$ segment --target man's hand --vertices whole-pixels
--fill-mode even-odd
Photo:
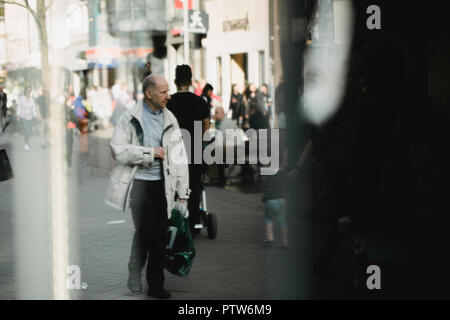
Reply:
[[[185,218],[189,217],[189,212],[187,207],[187,203],[186,199],[183,199],[179,198],[177,202],[176,200],[175,203],[174,209],[178,210],[183,217]]]
[[[154,158],[159,158],[163,160],[164,160],[165,154],[164,148],[159,146],[160,147],[155,147],[154,150]]]

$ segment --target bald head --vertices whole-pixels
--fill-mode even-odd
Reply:
[[[153,74],[146,77],[143,82],[143,87],[142,89],[144,94],[147,89],[153,89],[159,84],[163,84],[167,83],[166,79],[162,76]]]
[[[163,76],[153,74],[146,77],[143,82],[143,90],[144,98],[149,106],[158,109],[165,107],[167,102],[170,98],[169,93],[168,84],[166,80]]]
[[[221,121],[224,118],[225,114],[223,107],[218,106],[218,107],[215,108],[215,118],[217,121]]]

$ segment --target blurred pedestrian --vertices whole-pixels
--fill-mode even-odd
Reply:
[[[263,129],[270,129],[268,121],[266,117],[261,110],[260,106],[255,101],[251,101],[249,108],[249,115],[248,124],[250,128],[257,131]],[[244,180],[250,183],[254,182],[255,176],[255,168],[251,164],[247,163],[242,166],[241,174]],[[261,140],[256,136],[254,137],[248,137],[251,139],[255,139],[259,149],[261,146]],[[271,146],[268,143],[267,146]]]
[[[246,101],[248,110],[249,113],[250,111],[250,107],[253,103],[254,104],[256,105],[258,110],[265,116],[266,116],[266,111],[264,105],[264,97],[262,94],[256,87],[253,83],[250,83],[247,87],[244,94],[245,96]]]
[[[76,133],[77,128],[76,124],[77,122],[77,118],[75,115],[71,105],[68,105],[65,100],[64,92],[62,90],[57,98],[57,102],[60,107],[64,108],[65,112],[66,128],[66,137],[65,135],[66,141],[66,162],[70,171],[72,167],[73,149],[73,137]]]
[[[198,96],[202,96],[203,88],[205,87],[206,83],[207,82],[203,79],[201,79],[194,88],[194,93]]]
[[[180,65],[176,67],[175,83],[177,87],[177,93],[173,94],[167,105],[168,109],[173,112],[178,121],[180,128],[187,130],[190,134],[190,147],[187,151],[189,152],[188,157],[190,159],[189,170],[189,185],[191,190],[191,194],[188,203],[188,209],[190,213],[190,227],[194,230],[196,225],[200,224],[200,213],[199,208],[201,192],[201,176],[203,168],[203,163],[194,163],[195,157],[194,158],[195,146],[202,143],[202,141],[195,141],[194,124],[196,120],[202,123],[202,136],[205,131],[209,129],[210,125],[210,108],[206,102],[201,98],[189,91],[192,81],[192,71],[189,65]]]
[[[232,86],[230,104],[229,109],[232,110],[232,119],[235,123],[237,126],[242,127],[243,125],[244,120],[245,116],[245,110],[244,95],[239,92],[239,88],[237,84],[233,84]]]
[[[48,108],[46,95],[46,91],[44,87],[40,87],[38,91],[38,96],[36,99],[36,104],[38,105],[41,122],[42,131],[45,139],[48,132],[48,125],[47,121],[48,115]],[[43,141],[43,147],[47,147],[47,141]]]
[[[111,90],[112,95],[115,102],[115,106],[114,110],[110,119],[110,122],[114,125],[116,124],[123,112],[125,112],[130,106],[129,102],[130,100],[128,93],[126,91],[126,86],[123,84],[118,80],[117,84],[119,85],[117,87],[113,87]]]
[[[279,170],[277,174],[266,176],[264,183],[264,193],[263,197],[264,209],[265,237],[263,244],[267,246],[271,244],[275,241],[274,234],[274,226],[273,221],[276,217],[281,231],[282,244],[284,248],[288,247],[288,230],[286,220],[286,209],[287,211],[285,195],[286,176],[284,170]]]
[[[38,95],[36,99],[36,104],[37,104],[39,108],[39,112],[42,119],[43,120],[47,119],[48,111],[47,106],[46,91],[44,87],[40,87],[38,91]]]
[[[233,130],[233,136],[237,127],[234,122],[226,117],[224,110],[221,106],[215,108],[215,129],[220,131],[222,133],[223,143],[223,157],[224,163],[220,164],[221,163],[217,164],[219,176],[219,185],[226,185],[226,179],[225,170],[226,166],[225,162],[226,156],[226,152],[227,148],[234,148],[235,145],[234,142],[230,145],[229,141],[227,139],[227,135],[231,132],[228,130]]]
[[[213,86],[211,84],[207,83],[204,87],[202,91],[202,97],[207,103],[211,110],[213,108],[212,99],[213,90],[214,90]]]
[[[146,57],[145,67],[145,71],[143,76],[143,80],[144,79],[150,75],[152,74],[152,66],[151,61],[152,53],[148,53]]]
[[[260,91],[262,95],[264,103],[265,114],[268,119],[269,122],[269,124],[272,118],[272,108],[273,100],[270,94],[268,85],[265,83],[264,82],[261,86]]]
[[[257,130],[264,129],[269,129],[270,127],[267,118],[261,110],[261,108],[259,104],[254,101],[252,101],[249,106],[249,122],[250,128]]]
[[[87,99],[89,102],[92,108],[92,112],[97,116],[99,116],[102,114],[101,105],[99,99],[99,93],[97,88],[98,87],[94,85],[92,86],[91,86],[87,93]]]
[[[227,129],[231,129],[233,130],[237,129],[237,127],[234,122],[230,119],[226,117],[223,107],[219,106],[215,108],[215,128],[221,131],[223,131],[222,132],[225,138],[225,133]]]
[[[17,111],[17,116],[22,125],[23,132],[24,138],[24,148],[26,151],[30,151],[29,140],[32,133],[32,127],[33,123],[38,117],[37,107],[34,100],[31,96],[31,88],[27,86],[25,89],[25,93],[19,99]]]
[[[82,134],[86,134],[88,131],[88,118],[89,114],[83,102],[81,95],[79,95],[73,103],[74,113],[77,118],[77,125],[79,129]]]
[[[98,97],[97,116],[100,120],[100,124],[101,123],[103,127],[107,127],[109,121],[112,114],[113,103],[112,98],[110,92],[107,88],[100,88],[102,87],[98,88]]]
[[[111,88],[111,93],[113,100],[117,100],[116,101],[120,98],[122,90],[122,84],[120,80],[118,78],[116,81],[115,79],[115,83]]]

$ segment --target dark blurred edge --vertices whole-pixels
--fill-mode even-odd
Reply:
[[[9,149],[9,143],[8,145],[4,145],[0,144],[0,181],[5,181],[13,178],[13,174],[11,162],[10,157],[9,159],[8,154],[7,150]]]
[[[363,0],[354,2],[356,21],[350,70],[364,78],[367,87],[366,102],[358,120],[363,130],[358,138],[364,142],[357,151],[358,161],[355,169],[359,179],[354,195],[358,224],[358,233],[369,238],[376,244],[379,240],[405,244],[404,251],[412,251],[408,258],[385,262],[372,260],[367,262],[382,264],[387,271],[386,283],[393,291],[386,290],[380,297],[450,297],[446,289],[450,283],[448,272],[449,220],[449,203],[447,199],[449,177],[447,144],[450,98],[441,92],[450,92],[450,68],[448,60],[443,58],[450,55],[450,44],[446,22],[446,11],[443,3],[423,4],[413,4],[408,1],[370,1]],[[286,100],[288,124],[286,146],[289,150],[289,166],[295,165],[307,139],[303,126],[297,114],[298,88],[302,88],[302,56],[305,48],[302,41],[292,42],[291,26],[294,19],[301,18],[308,20],[315,1],[300,1],[288,0],[279,3],[278,18],[280,22],[281,57],[285,85],[283,89]],[[290,255],[286,257],[287,275],[279,287],[290,288],[284,298],[314,298],[329,294],[321,289],[314,291],[315,283],[304,283],[304,278],[312,278],[312,274],[296,279],[298,272],[311,272],[309,264],[318,248],[317,242],[312,231],[320,227],[314,216],[321,203],[313,200],[309,209],[304,198],[305,190],[317,182],[305,173],[291,193],[288,212],[290,233],[295,235],[294,242],[303,245],[313,242],[312,249],[299,249],[294,257]],[[382,29],[375,31],[366,29],[366,7],[375,4],[380,6],[382,14]],[[345,287],[330,294],[332,298],[346,297]],[[319,169],[313,165],[313,174]]]

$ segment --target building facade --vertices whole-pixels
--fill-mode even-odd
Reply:
[[[247,1],[231,0],[211,0],[205,2],[205,9],[209,16],[210,27],[206,41],[206,64],[208,68],[206,74],[206,80],[214,86],[216,94],[222,96],[222,105],[227,111],[229,104],[231,85],[235,83],[242,88],[248,83],[253,83],[258,87],[267,82],[272,89],[274,83],[273,70],[273,60],[271,56],[270,29],[270,0],[251,0]]]
[[[0,61],[7,79],[6,83],[10,92],[14,91],[13,95],[17,95],[19,88],[28,85],[35,89],[42,85],[41,64],[41,51],[38,30],[34,19],[28,9],[12,4],[6,4],[0,8],[0,13],[5,17],[0,22]],[[88,31],[87,25],[88,19],[86,1],[74,0],[67,1],[54,1],[45,14],[47,34],[47,42],[50,67],[58,70],[65,74],[65,83],[75,84],[76,91],[80,92],[83,85],[83,77],[79,75],[88,68],[86,62],[77,52],[87,49]],[[35,10],[32,2],[30,7]]]
[[[88,49],[88,38],[89,34],[88,23],[89,19],[88,14],[87,1],[72,0],[61,2],[55,1],[50,9],[47,13],[48,36],[48,40],[51,47],[49,59],[53,66],[58,68],[64,75],[64,87],[66,88],[71,84],[76,95],[80,94],[85,95],[85,91],[88,84],[87,74],[88,72],[88,66],[85,56],[79,53]]]
[[[3,8],[4,12],[3,30],[4,34],[3,38],[5,47],[4,56],[5,60],[4,67],[8,74],[7,78],[22,83],[26,82],[32,84],[38,84],[40,76],[38,70],[40,67],[40,60],[39,39],[33,18],[27,10],[16,5],[10,4],[5,4]],[[11,81],[7,81],[7,86],[11,85]]]
[[[165,0],[89,0],[89,49],[85,52],[88,62],[90,83],[107,87],[111,87],[117,78],[126,84],[129,90],[135,92],[139,91],[141,81],[145,71],[146,56],[150,54],[153,72],[165,74],[165,39],[167,31],[166,8]]]

